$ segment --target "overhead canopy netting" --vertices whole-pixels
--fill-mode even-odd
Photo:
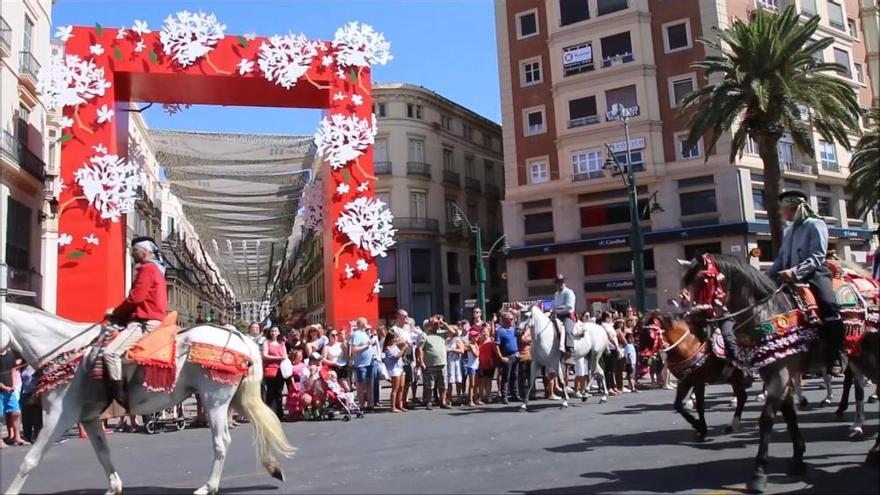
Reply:
[[[173,193],[180,199],[187,219],[193,225],[206,249],[219,265],[224,277],[234,287],[238,300],[263,300],[271,290],[279,267],[285,256],[285,247],[291,234],[303,186],[308,180],[314,157],[313,136],[283,136],[167,131],[152,130],[150,134],[160,165],[164,168]]]

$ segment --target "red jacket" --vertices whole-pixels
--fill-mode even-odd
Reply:
[[[136,273],[129,296],[118,306],[113,311],[114,317],[124,321],[135,319],[152,320],[162,320],[166,315],[168,304],[167,288],[164,276],[156,264],[149,262],[139,264],[136,268]]]

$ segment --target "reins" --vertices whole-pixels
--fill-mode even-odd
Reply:
[[[36,365],[32,366],[36,369],[42,368],[44,364],[43,361],[61,351],[66,345],[95,328],[97,326],[101,325],[106,320],[102,320],[91,325],[82,331],[68,339],[53,349],[36,360]],[[101,334],[100,333],[95,338],[83,347],[84,348],[92,345],[100,339]]]
[[[733,313],[729,313],[717,318],[707,319],[705,323],[716,323],[728,320],[754,309],[767,303],[774,298],[785,289],[786,285],[780,285],[775,291],[765,298],[753,304]],[[758,315],[755,313],[736,328],[740,327],[744,324],[753,319]]]
[[[691,334],[689,329],[686,329],[685,331],[679,339],[668,347],[660,349],[657,351],[663,353],[667,353],[671,350],[677,347],[685,338],[686,337]]]

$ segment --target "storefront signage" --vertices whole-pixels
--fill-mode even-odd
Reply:
[[[643,136],[638,138],[634,138],[629,141],[630,146],[629,146],[631,150],[643,149],[646,145],[646,140]],[[626,141],[622,141],[609,144],[610,149],[615,153],[626,153]]]
[[[602,248],[611,247],[624,246],[628,244],[629,238],[628,236],[620,236],[622,237],[617,237],[597,240],[598,247]]]
[[[575,65],[587,64],[591,64],[593,60],[592,47],[589,45],[563,51],[563,63],[564,67],[567,67]]]
[[[620,279],[600,281],[590,282],[584,282],[584,292],[620,291],[625,290],[632,290],[635,286],[634,279],[630,278],[625,279]],[[656,277],[647,277],[645,280],[645,286],[649,288],[656,287]]]

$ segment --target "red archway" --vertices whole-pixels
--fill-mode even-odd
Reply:
[[[60,248],[58,275],[58,313],[73,320],[95,321],[124,296],[125,221],[120,214],[120,195],[101,196],[108,189],[127,194],[123,178],[107,179],[106,172],[123,170],[118,157],[126,156],[128,130],[125,110],[132,101],[172,104],[204,104],[326,109],[325,123],[332,127],[337,120],[360,124],[366,137],[359,147],[335,154],[332,143],[325,143],[325,163],[322,167],[326,312],[328,324],[342,326],[360,315],[375,321],[378,315],[378,285],[374,257],[384,254],[384,248],[374,249],[337,225],[339,217],[355,200],[372,204],[375,188],[370,133],[376,134],[372,120],[371,84],[369,46],[353,46],[337,41],[345,28],[356,31],[354,39],[381,40],[380,64],[390,59],[384,39],[367,26],[352,24],[340,29],[333,43],[306,40],[295,36],[265,38],[225,35],[220,31],[196,43],[184,31],[189,28],[203,32],[214,16],[184,13],[175,19],[181,23],[159,32],[148,32],[142,24],[126,30],[92,27],[61,28],[60,34],[65,40],[65,60],[55,62],[40,79],[51,106],[63,106],[61,176],[66,188],[62,191],[59,233],[68,243]]]

